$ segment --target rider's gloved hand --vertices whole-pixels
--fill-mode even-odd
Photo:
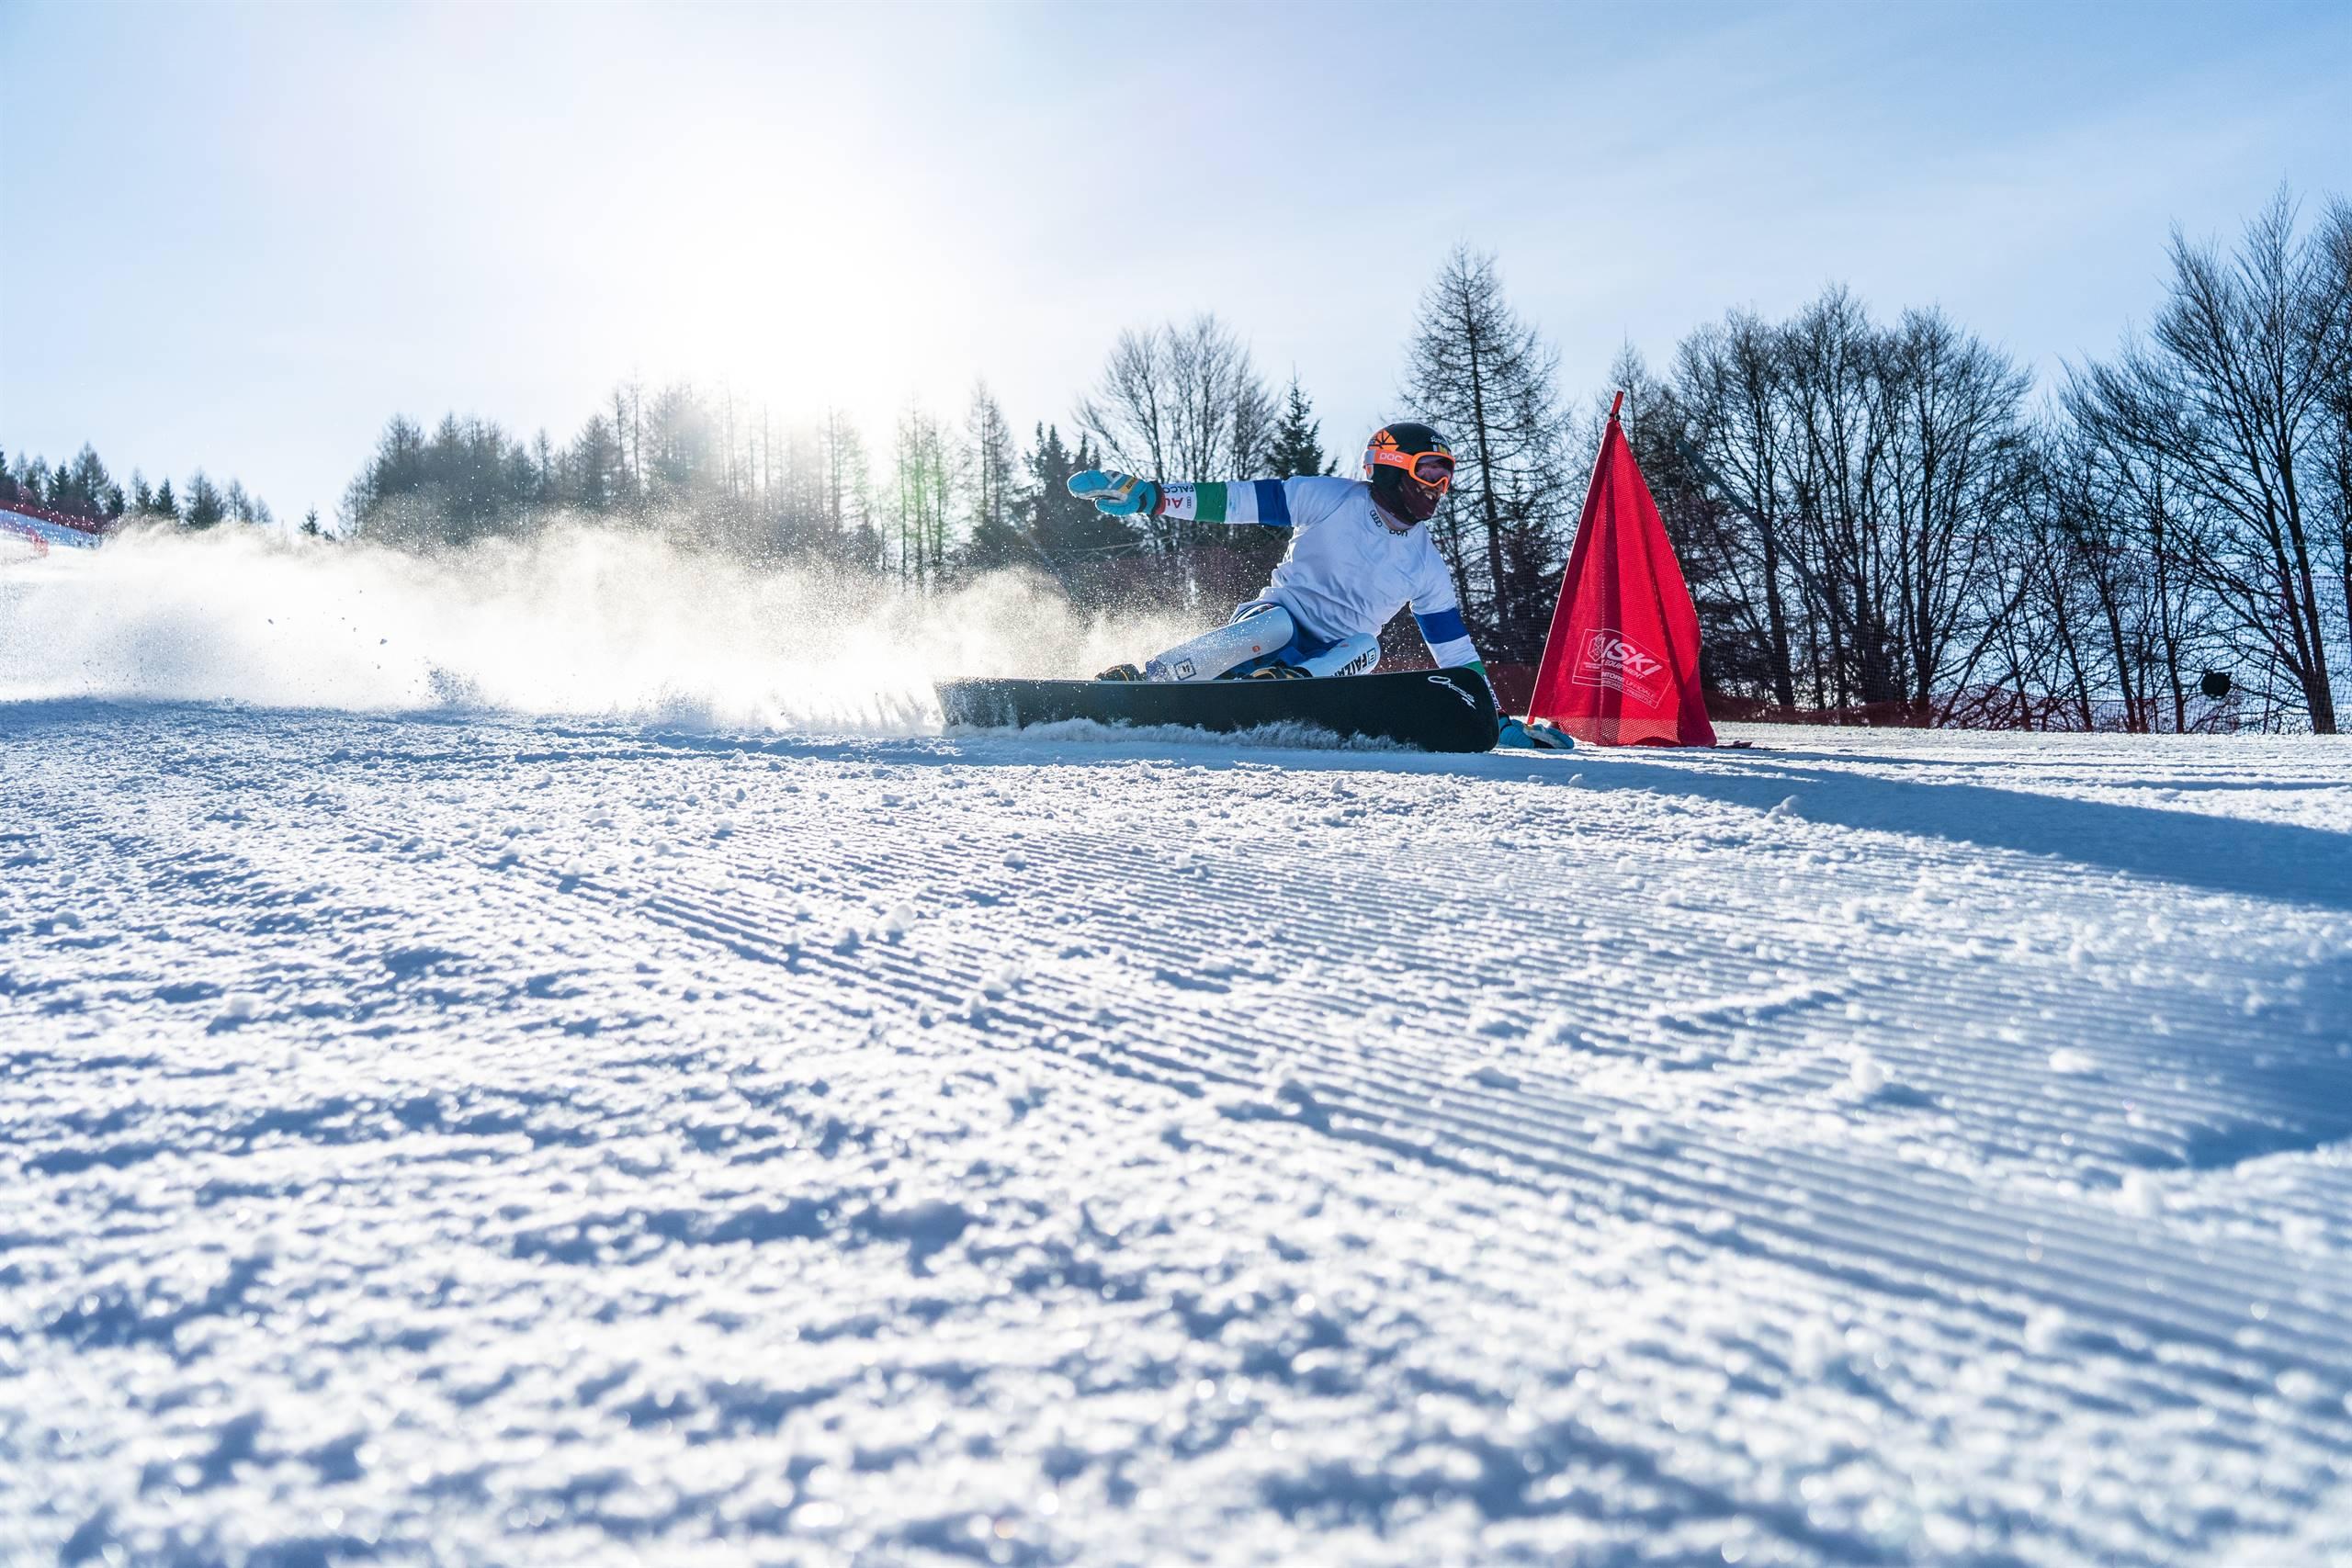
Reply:
[[[1516,717],[1505,715],[1498,718],[1498,749],[1553,750],[1571,749],[1573,743],[1570,738],[1548,725],[1532,727]]]
[[[1116,516],[1156,515],[1161,497],[1160,487],[1153,481],[1120,472],[1090,469],[1072,474],[1066,482],[1069,495],[1091,502],[1100,512]]]

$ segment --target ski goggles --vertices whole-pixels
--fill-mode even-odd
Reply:
[[[1421,484],[1442,491],[1448,490],[1455,470],[1455,463],[1450,453],[1436,450],[1414,454],[1391,446],[1374,446],[1367,448],[1365,458],[1367,479],[1374,466],[1386,466],[1404,469]]]

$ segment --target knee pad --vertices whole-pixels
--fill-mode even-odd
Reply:
[[[1268,604],[1155,656],[1145,664],[1145,680],[1165,682],[1211,682],[1248,660],[1276,652],[1289,645],[1296,631],[1289,612],[1277,604]]]
[[[1380,654],[1377,636],[1359,633],[1342,639],[1309,657],[1295,657],[1287,661],[1318,677],[1354,675],[1368,672],[1377,664]]]

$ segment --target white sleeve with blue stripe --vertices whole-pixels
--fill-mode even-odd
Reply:
[[[1412,604],[1416,623],[1435,662],[1442,669],[1480,663],[1479,656],[1464,625],[1450,574],[1432,546],[1429,550],[1422,592],[1417,594]]]
[[[1294,525],[1284,482],[1273,479],[1230,482],[1175,482],[1163,485],[1160,516],[1208,523],[1289,527]]]

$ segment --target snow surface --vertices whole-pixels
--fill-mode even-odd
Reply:
[[[1442,757],[1106,736],[892,735],[554,715],[130,700],[76,653],[90,694],[0,702],[0,1555],[7,1563],[2352,1562],[2352,748],[2335,740],[1996,737],[1744,730],[1758,750]],[[119,673],[164,646],[130,618]]]

